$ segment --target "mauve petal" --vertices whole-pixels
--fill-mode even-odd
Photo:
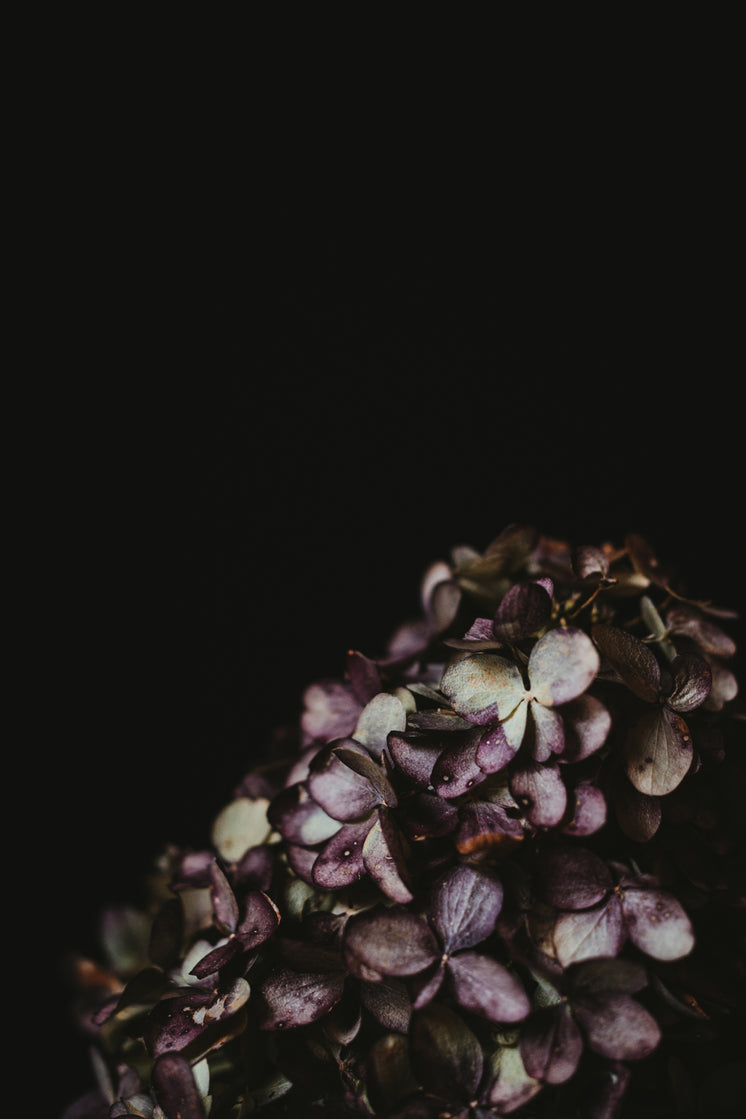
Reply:
[[[632,692],[644,701],[652,703],[657,702],[660,683],[660,667],[654,654],[648,646],[628,632],[616,626],[604,623],[592,626],[591,634],[602,656]]]
[[[605,552],[596,546],[588,545],[580,545],[573,550],[572,557],[572,567],[575,574],[581,579],[586,579],[592,576],[607,576],[609,569],[609,559]]]
[[[380,671],[375,661],[356,650],[350,650],[347,655],[346,662],[346,672],[350,687],[361,708],[382,690],[381,677]],[[353,729],[359,713],[359,708],[351,728]],[[348,737],[351,731],[347,731],[344,736]]]
[[[315,884],[322,889],[337,890],[350,885],[364,876],[365,870],[363,859],[363,845],[373,821],[367,820],[358,823],[342,825],[338,832],[328,840],[320,850],[313,869],[313,879]]]
[[[337,738],[351,735],[361,711],[362,705],[351,686],[337,681],[322,681],[309,685],[303,694],[304,709],[301,716],[301,726],[306,735],[311,739],[326,742]]]
[[[268,895],[261,891],[255,890],[249,892],[244,899],[243,908],[243,916],[235,932],[242,945],[244,951],[250,951],[266,941],[275,932],[280,922],[280,911]]]
[[[403,838],[389,810],[382,807],[363,844],[363,860],[365,868],[370,876],[384,894],[393,901],[404,904],[412,900],[413,896],[411,889],[412,885]]]
[[[624,834],[636,842],[641,843],[647,842],[657,831],[661,823],[662,813],[661,800],[657,797],[650,797],[638,791],[622,773],[614,787],[614,807],[616,818]]]
[[[530,1014],[531,1006],[528,996],[518,978],[502,964],[488,956],[469,951],[464,951],[448,958],[446,968],[455,997],[461,1006],[494,1022],[511,1023],[521,1021]]]
[[[412,1012],[412,1002],[405,983],[400,980],[388,978],[377,982],[361,982],[359,988],[361,1004],[384,1029],[404,1034],[408,1033]]]
[[[586,960],[571,965],[565,970],[564,987],[572,996],[595,995],[604,993],[629,994],[637,993],[647,985],[648,980],[646,968],[638,961],[611,957],[600,957]]]
[[[538,702],[548,706],[563,704],[578,697],[587,689],[597,674],[600,664],[599,654],[592,641],[584,631],[571,627],[557,627],[541,637],[531,651],[528,666],[531,693]]]
[[[631,1076],[631,1069],[624,1062],[607,1060],[601,1068],[595,1070],[589,1079],[585,1096],[585,1102],[587,1109],[587,1119],[618,1119],[620,1108],[628,1087]]]
[[[671,792],[679,785],[690,769],[693,756],[693,746],[688,727],[680,715],[666,707],[659,706],[640,718],[630,731],[625,742],[625,766],[630,780],[637,790],[647,796],[663,796]]]
[[[343,944],[345,960],[353,974],[362,979],[376,979],[382,976],[403,977],[419,973],[440,957],[441,952],[433,934],[426,922],[402,907],[395,905],[387,908],[378,908],[350,917],[345,928]]]
[[[434,586],[427,602],[426,611],[434,633],[443,633],[451,624],[455,620],[462,597],[461,589],[455,581],[451,579],[449,574],[448,578],[442,580]]]
[[[406,799],[399,812],[400,825],[408,837],[414,840],[420,840],[426,837],[436,837],[448,834],[458,825],[459,809],[448,801],[435,795],[421,793]]]
[[[605,742],[611,728],[611,715],[606,706],[595,696],[586,693],[563,706],[562,713],[565,735],[565,743],[562,755],[562,760],[569,763],[576,763],[596,752]]]
[[[488,873],[465,864],[461,864],[453,867],[438,879],[432,888],[429,909],[430,920],[440,939],[444,952],[450,953],[474,946],[487,938],[494,931],[503,900],[503,889],[500,880]]]
[[[625,923],[629,937],[638,948],[649,956],[662,961],[676,960],[687,956],[693,949],[695,940],[691,921],[678,900],[666,891],[654,889],[638,889],[630,888],[623,891],[622,904]]]
[[[583,1049],[582,1035],[571,1014],[567,1004],[563,1003],[556,1006],[543,1008],[531,1014],[521,1031],[520,1050],[525,1069],[530,1076],[549,1084],[560,1084],[568,1080],[576,1071]]]
[[[210,868],[210,892],[214,916],[218,927],[226,933],[234,932],[238,923],[239,913],[238,904],[231,886],[226,876],[215,859]]]
[[[575,846],[568,843],[545,849],[538,858],[535,879],[536,888],[543,901],[561,910],[580,910],[590,908],[602,900],[613,887],[614,882],[610,869],[600,856],[587,848]]]
[[[381,764],[371,758],[367,751],[356,747],[355,742],[348,742],[334,747],[334,753],[339,760],[356,774],[368,782],[375,792],[378,802],[391,807],[395,807],[397,803],[395,792],[388,779]]]
[[[481,729],[477,729],[466,736],[458,735],[455,742],[442,751],[433,768],[431,782],[437,794],[442,797],[453,798],[460,796],[485,779],[485,774],[476,761],[476,756],[482,735]]]
[[[623,1061],[642,1059],[654,1051],[661,1038],[660,1029],[656,1021],[644,1007],[629,995],[623,994],[587,996],[573,1001],[573,1013],[586,1035],[589,1047],[600,1056]]]
[[[498,719],[507,718],[525,696],[525,688],[521,674],[516,665],[496,655],[488,653],[477,653],[464,657],[447,667],[440,682],[441,689],[453,705],[455,711],[475,724],[484,725]]]
[[[493,649],[498,647],[503,643],[495,639],[493,631],[493,620],[488,618],[477,618],[462,639],[446,638],[444,643],[451,648],[475,651],[482,649]]]
[[[495,637],[509,643],[514,643],[524,638],[532,636],[544,628],[550,618],[552,606],[552,598],[545,587],[536,582],[514,584],[504,595],[498,607],[493,625],[493,633]]]
[[[709,696],[712,686],[712,674],[709,663],[702,657],[694,653],[681,653],[671,662],[670,669],[673,680],[673,687],[666,699],[667,705],[677,712],[682,713],[691,711],[702,705]]]
[[[565,812],[567,803],[567,793],[558,765],[525,763],[521,768],[517,768],[511,773],[509,781],[510,791],[530,823],[537,827],[553,827],[560,822]]]
[[[425,788],[430,784],[432,770],[443,748],[440,737],[436,738],[431,734],[423,734],[415,732],[402,733],[393,733],[389,736],[387,748],[395,764],[410,780],[416,787]]]
[[[705,652],[717,657],[729,658],[736,653],[736,643],[718,625],[710,620],[696,608],[683,603],[676,603],[667,610],[665,618],[669,632],[675,635],[682,635],[691,639]]]
[[[513,759],[522,740],[526,721],[527,704],[523,702],[506,723],[495,723],[484,730],[479,741],[475,757],[475,761],[483,772],[490,774],[500,771]],[[509,738],[505,728],[510,728],[511,737]]]
[[[259,1028],[263,1030],[276,1030],[307,1025],[320,1019],[341,999],[344,989],[344,972],[302,973],[282,968],[269,974],[262,983],[255,999]]]
[[[193,1074],[191,1065],[188,1060],[176,1053],[168,1053],[159,1057],[154,1063],[150,1074],[152,1087],[157,1101],[167,1119],[204,1119],[205,1113],[204,1103]]]
[[[310,765],[306,786],[312,798],[331,818],[346,822],[364,817],[378,802],[379,798],[376,791],[367,779],[356,772],[337,755],[335,747],[344,743],[351,747],[351,753],[357,750],[370,759],[363,747],[350,740],[337,740],[319,752]]]
[[[620,900],[615,894],[609,899],[590,909],[560,913],[555,922],[553,930],[553,942],[557,959],[564,968],[577,961],[598,956],[616,956],[627,938]]]
[[[562,831],[566,834],[578,837],[584,837],[598,832],[605,824],[607,817],[607,804],[604,794],[599,787],[589,781],[579,783],[570,795],[570,799],[574,804],[571,820],[562,826]]]
[[[151,1011],[144,1027],[143,1036],[148,1053],[155,1058],[166,1052],[181,1052],[187,1049],[205,1051],[217,1044],[225,1031],[214,1028],[225,1022],[225,1030],[230,1031],[230,1025],[226,1022],[242,1009],[249,997],[250,987],[244,978],[236,978],[228,987],[222,987],[215,991],[205,991],[196,988],[185,995],[162,999]],[[201,1038],[209,1029],[211,1037],[200,1045]]]
[[[467,855],[490,849],[510,849],[524,839],[524,828],[520,820],[508,814],[504,805],[485,801],[475,801],[462,805],[459,810],[459,826],[455,841],[457,849],[461,854]]]
[[[562,753],[565,743],[564,726],[562,716],[552,708],[546,707],[538,702],[532,701],[529,705],[532,718],[531,723],[531,752],[535,761],[542,762],[546,761],[554,754]]]
[[[408,987],[412,1001],[413,1010],[419,1010],[430,1003],[442,987],[445,977],[444,963],[440,959],[436,964],[412,977],[408,981]]]
[[[272,827],[289,843],[304,846],[313,846],[329,839],[340,829],[340,822],[331,817],[312,799],[302,784],[294,784],[281,791],[271,802],[267,814]]]
[[[483,1068],[483,1054],[478,1040],[456,1012],[442,1004],[432,1003],[413,1015],[411,1031],[411,1053],[415,1071],[430,1093],[443,1097],[469,1100],[474,1098],[481,1080]]]

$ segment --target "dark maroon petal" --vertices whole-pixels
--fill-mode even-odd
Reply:
[[[542,900],[557,908],[565,910],[580,910],[589,908],[604,899],[614,884],[612,873],[604,860],[597,854],[589,849],[568,844],[549,848],[542,852],[537,862],[535,882],[537,890]]]
[[[648,983],[646,968],[640,963],[633,960],[605,957],[584,960],[569,966],[565,972],[564,986],[573,996],[594,995],[605,993],[634,994],[643,989]]]
[[[410,732],[405,734],[393,733],[389,736],[387,748],[395,764],[417,787],[426,788],[430,783],[432,770],[443,748],[441,739],[429,734]]]
[[[267,813],[269,821],[288,843],[303,846],[313,846],[327,840],[339,830],[340,822],[331,817],[311,798],[303,785],[299,783],[290,786],[278,794],[271,803]]]
[[[399,813],[399,820],[402,828],[408,837],[415,840],[446,835],[452,831],[458,823],[459,811],[456,806],[438,796],[422,793],[407,799],[402,806]]]
[[[332,836],[322,847],[314,864],[313,871],[313,879],[315,884],[323,889],[336,890],[346,887],[363,877],[365,870],[363,859],[363,845],[373,822],[373,818],[357,823],[342,825],[336,835]]]
[[[468,651],[474,651],[499,648],[503,642],[497,640],[494,635],[492,618],[477,618],[462,639],[446,638],[444,642],[447,646]]]
[[[649,1055],[658,1045],[661,1035],[659,1026],[652,1016],[643,1006],[630,996],[625,994],[587,996],[573,1001],[573,1013],[585,1033],[590,1048],[602,1057],[625,1061],[641,1059]]]
[[[531,714],[530,733],[530,750],[535,761],[542,762],[546,761],[554,754],[563,753],[565,742],[564,726],[562,716],[552,708],[546,707],[537,701],[533,701],[528,705]]]
[[[203,888],[209,887],[210,880],[209,873],[215,858],[215,853],[211,849],[193,852],[188,852],[181,859],[175,872],[171,885],[173,889],[178,890],[186,887]]]
[[[480,738],[475,756],[475,760],[480,769],[489,774],[497,772],[504,768],[514,757],[522,739],[527,705],[523,703],[519,709],[523,715],[520,738],[516,743],[514,734],[509,738],[504,727],[508,724],[495,723],[484,730]]]
[[[251,891],[246,896],[243,907],[243,916],[236,930],[236,936],[240,941],[244,951],[252,950],[267,940],[276,930],[280,922],[280,913],[277,907],[268,895],[260,891]]]
[[[441,953],[434,936],[426,922],[402,907],[395,905],[384,909],[379,908],[351,917],[346,925],[343,944],[345,959],[350,969],[358,978],[375,980],[384,976],[404,977],[420,972],[438,959]]]
[[[614,956],[619,952],[627,937],[619,898],[614,894],[609,899],[590,909],[563,912],[556,919],[553,930],[553,943],[557,958],[564,968],[577,961],[598,956]]]
[[[315,885],[313,877],[313,867],[318,856],[318,851],[313,848],[307,848],[285,842],[284,848],[290,867],[299,878],[309,885]]]
[[[413,896],[411,888],[412,884],[408,864],[408,855],[403,838],[389,810],[382,806],[363,844],[363,862],[368,873],[385,895],[393,901],[404,904],[412,900]]]
[[[493,933],[502,904],[503,890],[500,880],[485,871],[475,869],[467,864],[459,864],[447,871],[435,884],[432,890],[429,912],[431,922],[440,939],[444,952],[451,953],[475,946]]]
[[[213,911],[217,925],[226,933],[234,932],[238,922],[239,912],[238,905],[230,883],[215,859],[210,868],[210,891]]]
[[[375,761],[364,751],[351,742],[334,747],[334,753],[341,762],[355,773],[368,782],[376,794],[378,802],[393,807],[397,805],[397,799],[394,791],[381,765]]]
[[[230,1032],[230,1025],[226,1024],[247,1002],[249,995],[249,985],[244,978],[237,978],[229,986],[213,991],[195,989],[183,995],[163,999],[153,1008],[145,1024],[143,1036],[148,1051],[154,1059],[166,1052],[182,1052],[189,1048],[190,1052],[195,1048],[201,1053],[217,1044],[226,1031]],[[209,1029],[210,1039],[203,1042],[202,1037]]]
[[[544,1008],[531,1014],[521,1031],[520,1050],[526,1072],[532,1077],[550,1084],[559,1084],[568,1080],[576,1071],[583,1048],[583,1039],[566,1003]]]
[[[605,797],[601,789],[590,781],[578,783],[570,795],[570,799],[573,804],[572,815],[569,821],[562,826],[562,831],[566,834],[578,837],[584,837],[598,832],[605,824],[607,817],[607,805]]]
[[[476,1037],[455,1012],[443,1004],[433,1003],[413,1015],[411,1031],[411,1052],[414,1069],[429,1092],[447,1099],[452,1098],[469,1100],[474,1098],[481,1080],[483,1068],[483,1056],[481,1047]]]
[[[361,1003],[379,1025],[388,1030],[406,1034],[408,1031],[412,1013],[412,1002],[406,984],[400,980],[387,978],[377,982],[361,982],[359,987]]]
[[[658,830],[663,815],[660,798],[647,796],[636,789],[622,773],[614,787],[614,808],[617,820],[623,832],[636,842],[647,842]]]
[[[265,891],[269,890],[274,875],[275,865],[273,853],[270,844],[263,844],[249,848],[235,867],[232,877],[236,891],[240,893],[240,887]]]
[[[549,622],[552,606],[552,599],[546,588],[537,582],[514,584],[504,595],[497,610],[493,626],[493,636],[511,644],[538,633]]]
[[[717,657],[728,658],[736,653],[736,643],[721,628],[693,606],[683,603],[677,603],[668,609],[665,616],[666,624],[670,633],[687,637],[693,641],[705,652]]]
[[[625,757],[626,771],[632,784],[639,792],[651,797],[663,796],[673,791],[685,777],[691,766],[693,755],[693,746],[688,727],[680,715],[666,707],[660,706],[640,718],[630,731],[625,742]]]
[[[151,1070],[151,1082],[156,1099],[167,1119],[204,1119],[206,1113],[203,1101],[193,1075],[190,1062],[177,1053],[168,1053],[161,1056],[155,1061]]]
[[[445,978],[444,963],[442,959],[434,965],[410,978],[408,987],[412,1000],[413,1009],[418,1010],[430,1003],[442,987]]]
[[[624,919],[629,937],[638,948],[649,956],[662,961],[676,960],[688,955],[694,947],[694,935],[690,919],[677,899],[665,891],[654,889],[630,889],[623,891],[622,902]]]
[[[692,653],[682,653],[675,657],[670,666],[670,670],[673,680],[673,686],[666,699],[667,705],[677,712],[682,713],[691,711],[702,705],[709,696],[712,685],[712,674],[709,663],[702,657]]]
[[[548,632],[538,640],[529,657],[528,670],[531,692],[535,699],[546,706],[563,704],[578,697],[589,687],[598,672],[600,661],[598,651],[586,633],[578,628],[561,626]]]
[[[446,668],[440,683],[441,689],[453,705],[455,711],[473,723],[483,725],[508,717],[522,701],[525,695],[525,687],[519,670],[515,664],[491,653],[475,653],[460,659]]]
[[[312,798],[332,818],[346,822],[359,819],[367,814],[380,801],[377,792],[367,779],[356,772],[338,756],[335,747],[341,744],[338,740],[319,752],[310,765],[306,786]],[[356,750],[363,754],[374,764],[362,747],[350,740],[346,740],[352,753]]]
[[[230,936],[227,940],[218,945],[199,960],[191,969],[189,974],[193,975],[199,979],[203,979],[216,973],[237,957],[242,951],[241,942],[234,936]]]
[[[607,576],[609,569],[609,558],[601,548],[589,545],[581,545],[574,549],[572,555],[572,567],[575,574],[581,579],[587,579],[592,577]]]
[[[462,795],[485,778],[485,774],[475,760],[481,737],[481,729],[477,729],[466,736],[458,735],[456,742],[442,751],[432,771],[431,780],[436,793],[441,797],[454,798]]]
[[[341,999],[344,988],[344,972],[301,973],[287,968],[281,968],[267,976],[257,993],[256,1003],[259,1027],[263,1030],[276,1030],[307,1025],[323,1017]]]
[[[630,1067],[622,1062],[607,1060],[601,1068],[594,1071],[589,1080],[585,1097],[587,1109],[587,1119],[618,1119],[620,1108],[628,1087],[631,1075]]]
[[[381,676],[380,671],[375,661],[356,650],[350,650],[347,655],[346,664],[346,672],[350,687],[355,698],[360,705],[360,709],[382,690]],[[358,710],[349,732],[345,733],[344,737],[348,737],[355,725],[359,712]]]
[[[592,627],[592,636],[603,657],[635,695],[647,702],[653,703],[657,702],[660,683],[660,670],[658,662],[650,648],[641,641],[626,631],[610,624],[597,624]]]
[[[557,825],[563,818],[567,803],[567,794],[558,765],[525,763],[521,768],[517,768],[511,773],[509,783],[510,791],[530,823],[537,827],[551,827]]]
[[[507,1023],[522,1021],[530,1013],[531,1005],[525,990],[517,977],[506,967],[491,957],[470,951],[464,951],[449,957],[446,966],[447,972],[455,997],[461,1006],[494,1022]]]
[[[486,801],[477,801],[463,805],[459,810],[459,826],[456,838],[456,847],[461,854],[468,855],[492,848],[499,849],[509,849],[524,839],[524,828],[521,820],[508,814],[503,804]]]
[[[562,755],[562,760],[569,763],[576,763],[591,755],[605,743],[611,728],[611,716],[606,706],[596,697],[586,693],[563,706],[562,713],[565,735],[565,743]]]

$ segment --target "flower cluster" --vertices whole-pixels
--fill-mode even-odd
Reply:
[[[64,1119],[244,1119],[247,1115],[481,1119],[559,1115],[609,1119],[633,1101],[636,1083],[645,1087],[646,1115],[701,1116],[743,1072],[736,1041],[746,1005],[746,972],[738,926],[746,901],[740,800],[734,792],[744,773],[743,726],[728,609],[690,598],[640,537],[630,534],[621,545],[573,546],[522,525],[507,527],[483,552],[459,546],[422,576],[420,615],[396,629],[380,655],[351,650],[337,679],[309,682],[298,725],[277,738],[289,751],[244,775],[201,850],[170,848],[158,856],[148,910],[118,909],[105,913],[102,961],[78,960],[77,1019],[95,1054],[92,1091],[69,1106]]]

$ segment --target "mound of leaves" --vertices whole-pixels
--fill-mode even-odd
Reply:
[[[621,545],[572,545],[514,524],[482,551],[459,546],[423,574],[418,615],[393,630],[381,653],[354,650],[340,658],[340,678],[309,682],[297,726],[280,728],[260,767],[243,776],[200,850],[169,848],[156,859],[149,905],[103,913],[101,960],[78,959],[75,1013],[93,1056],[92,1090],[67,1109],[64,1119],[242,1119],[246,1116],[383,1116],[390,1119],[664,1116],[693,1119],[734,1114],[744,1099],[743,1035],[746,1000],[744,953],[744,723],[733,666],[735,615],[723,604],[695,600],[638,535]]]

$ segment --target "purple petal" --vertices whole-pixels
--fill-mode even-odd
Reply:
[[[595,697],[587,693],[563,706],[562,715],[565,732],[565,744],[561,760],[570,763],[576,763],[590,756],[604,744],[611,728],[611,715],[605,705]]]
[[[670,671],[673,678],[673,686],[666,699],[667,705],[677,712],[684,713],[694,710],[706,701],[712,688],[712,674],[709,663],[702,657],[692,653],[682,653],[675,657],[670,666]]]
[[[447,871],[435,884],[432,890],[429,913],[431,922],[439,936],[444,952],[451,953],[475,946],[488,937],[494,931],[503,900],[503,890],[501,882],[492,875],[465,864],[459,864]]]
[[[608,624],[597,624],[592,627],[592,636],[603,657],[632,692],[644,701],[652,703],[657,702],[660,683],[660,670],[658,662],[650,648],[638,639],[621,628]]]
[[[526,1072],[531,1076],[546,1083],[559,1084],[568,1080],[576,1071],[583,1049],[583,1038],[565,1002],[555,1006],[543,1008],[531,1014],[521,1031],[520,1050]]]
[[[524,839],[524,828],[519,818],[509,815],[503,804],[486,801],[476,801],[463,805],[459,810],[460,823],[456,839],[457,850],[462,854],[467,855],[490,849],[509,849]]]
[[[449,957],[446,965],[448,976],[456,999],[461,1006],[494,1022],[509,1023],[521,1021],[528,1016],[531,1006],[528,996],[518,978],[502,964],[488,956],[469,951],[464,951]]]
[[[696,608],[684,603],[677,603],[666,611],[666,624],[670,633],[687,637],[693,641],[705,652],[717,657],[729,658],[736,653],[736,643],[718,625],[710,620]]]
[[[587,909],[604,899],[613,887],[614,881],[610,870],[605,861],[596,853],[584,847],[564,844],[544,850],[539,858],[536,871],[536,888],[542,900],[558,909],[575,910]]]
[[[538,633],[549,622],[552,606],[552,597],[545,587],[536,582],[514,584],[504,595],[497,610],[493,626],[493,636],[511,644]]]
[[[527,704],[523,703],[505,724],[495,723],[484,730],[479,741],[475,758],[476,763],[484,773],[491,774],[500,771],[513,759],[522,740],[526,720]],[[509,738],[505,728],[509,725],[512,732],[520,720],[520,732],[511,734]]]
[[[635,842],[646,843],[657,831],[663,815],[660,798],[647,796],[636,789],[627,779],[625,775],[621,775],[614,788],[614,808],[617,820],[623,832]]]
[[[229,1020],[243,1008],[249,997],[249,985],[244,978],[238,978],[227,987],[212,991],[194,989],[185,994],[163,999],[150,1012],[144,1028],[143,1036],[148,1053],[154,1058],[168,1052],[181,1052],[189,1048],[191,1054],[194,1049],[202,1053],[213,1047],[232,1029]],[[209,1030],[209,1040],[201,1037]]]
[[[303,694],[304,709],[301,718],[301,726],[308,738],[324,742],[351,735],[361,712],[362,706],[351,686],[337,681],[322,681],[310,685]]]
[[[564,968],[580,960],[600,956],[616,956],[627,938],[620,900],[614,893],[609,899],[590,909],[560,913],[555,922],[553,932],[553,943],[557,958]]]
[[[290,786],[280,792],[271,802],[267,815],[272,827],[279,832],[288,843],[303,846],[313,846],[327,840],[339,830],[340,822],[332,818],[312,799],[303,785],[298,783]]]
[[[322,889],[337,890],[348,886],[363,877],[365,870],[363,859],[363,845],[374,820],[370,819],[358,823],[342,825],[338,832],[328,840],[321,849],[313,866],[313,879],[315,884]]]
[[[694,947],[694,935],[690,919],[681,905],[670,893],[655,889],[628,889],[623,892],[622,903],[624,919],[629,937],[638,948],[649,956],[662,961],[676,960],[688,955]]]
[[[257,993],[256,1003],[259,1028],[263,1030],[276,1030],[307,1025],[323,1017],[342,998],[344,987],[344,974],[340,972],[302,973],[282,967],[266,977]]]
[[[411,1053],[415,1070],[430,1092],[445,1098],[472,1099],[477,1091],[483,1072],[483,1054],[478,1039],[454,1011],[441,1003],[432,1003],[413,1016],[411,1032]]]
[[[432,626],[434,633],[443,633],[451,624],[455,620],[462,597],[462,592],[457,583],[451,578],[449,573],[448,578],[443,579],[434,586],[426,606],[426,612]]]
[[[153,1089],[157,1101],[167,1119],[204,1119],[205,1113],[204,1104],[193,1074],[191,1065],[188,1060],[176,1053],[165,1053],[154,1062],[150,1075]]]
[[[280,922],[280,911],[268,895],[261,891],[255,890],[249,892],[244,900],[242,920],[235,931],[236,936],[240,941],[244,951],[250,951],[266,941],[275,932]]]
[[[571,965],[566,969],[564,984],[567,991],[571,992],[572,996],[595,995],[604,993],[633,994],[643,989],[648,983],[646,968],[638,961],[608,957],[602,957],[584,960]]]
[[[481,729],[477,728],[466,736],[458,735],[455,742],[442,751],[433,768],[431,778],[432,784],[437,794],[442,797],[454,798],[460,796],[485,779],[485,774],[476,761],[476,756],[482,735]]]
[[[573,1002],[573,1011],[577,1020],[584,1031],[590,1048],[602,1057],[625,1061],[641,1059],[649,1055],[658,1045],[661,1035],[657,1022],[645,1008],[629,995],[623,994],[586,996]]]
[[[552,827],[560,822],[565,812],[567,803],[567,793],[558,765],[525,763],[520,769],[515,769],[510,776],[509,785],[511,793],[531,824],[537,827]]]
[[[412,900],[411,879],[408,867],[408,860],[403,838],[389,811],[382,807],[363,844],[363,862],[368,873],[385,895],[393,901],[404,904]]]
[[[600,663],[598,651],[585,631],[570,627],[559,627],[548,632],[536,643],[529,657],[528,673],[532,695],[540,703],[549,706],[565,703],[576,698],[586,690],[597,674]]]
[[[379,802],[390,807],[396,806],[397,800],[395,793],[381,765],[370,757],[363,749],[357,748],[353,741],[347,744],[335,746],[334,751],[337,758],[346,766],[369,783],[375,792]]]
[[[426,922],[402,907],[395,905],[384,909],[379,908],[351,917],[346,925],[343,944],[345,959],[351,972],[359,978],[374,981],[385,976],[403,977],[417,974],[440,958],[441,953],[434,936]]]
[[[450,647],[473,652],[484,649],[495,649],[504,643],[495,639],[493,631],[493,620],[488,618],[477,618],[462,639],[447,638],[444,643]]]
[[[443,836],[453,831],[458,822],[459,808],[439,796],[422,793],[408,798],[400,810],[400,823],[408,837],[414,840],[421,840],[427,837]]]
[[[312,798],[331,818],[346,822],[359,819],[367,814],[380,801],[377,792],[368,780],[356,772],[337,755],[335,747],[341,745],[338,740],[319,752],[310,765],[306,786]],[[351,746],[350,755],[356,750],[363,754],[374,764],[362,747],[352,740],[341,740]]]
[[[486,653],[475,653],[460,659],[446,668],[440,683],[441,689],[453,705],[455,711],[473,723],[483,725],[511,714],[525,696],[525,689],[522,677],[516,665],[494,654]]]
[[[639,792],[652,797],[663,796],[673,791],[681,782],[689,770],[693,756],[693,746],[688,727],[681,716],[666,707],[660,706],[642,717],[631,730],[625,743],[625,765],[630,781]]]
[[[586,836],[597,833],[605,824],[607,817],[607,803],[602,790],[590,781],[585,781],[576,785],[571,795],[574,805],[571,819],[561,827],[565,834],[580,837]]]
[[[379,1025],[388,1030],[406,1034],[409,1028],[412,1012],[412,1004],[405,982],[395,979],[384,979],[379,982],[360,982],[360,998],[363,1006]]]
[[[217,925],[223,931],[227,933],[234,932],[238,923],[239,913],[238,905],[231,884],[215,859],[210,868],[210,891],[213,911]]]
[[[381,676],[379,668],[375,662],[358,651],[350,650],[347,655],[346,666],[346,672],[350,687],[359,706],[349,731],[335,737],[349,737],[359,715],[360,709],[382,690]]]
[[[607,576],[609,569],[609,559],[605,552],[597,547],[589,545],[581,545],[574,549],[572,556],[572,567],[575,574],[581,579],[586,579],[593,576]]]
[[[554,754],[563,753],[565,742],[564,726],[562,716],[552,708],[548,708],[536,701],[532,701],[529,705],[532,718],[531,722],[530,749],[535,761],[542,762],[546,761]]]
[[[443,748],[440,738],[436,739],[430,734],[409,732],[404,734],[393,733],[389,736],[387,748],[397,767],[419,788],[427,788],[430,784],[432,770]]]

